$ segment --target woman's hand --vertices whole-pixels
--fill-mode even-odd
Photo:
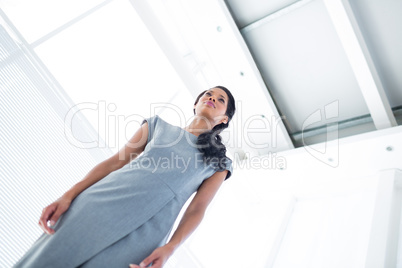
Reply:
[[[72,200],[68,198],[64,197],[62,197],[57,200],[45,208],[43,210],[39,221],[39,225],[43,230],[45,232],[48,234],[54,234],[54,229],[53,229],[48,226],[48,221],[50,226],[54,226],[57,221],[62,214],[67,211],[70,205]]]
[[[163,246],[156,249],[146,258],[139,264],[141,265],[130,264],[129,267],[132,268],[144,268],[151,264],[152,262],[152,268],[162,268],[163,266],[171,255],[172,255],[174,250],[167,244]]]

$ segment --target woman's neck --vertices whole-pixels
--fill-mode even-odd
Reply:
[[[203,117],[199,117],[195,116],[195,117],[189,125],[184,128],[187,131],[197,136],[212,129],[214,126],[207,118]]]

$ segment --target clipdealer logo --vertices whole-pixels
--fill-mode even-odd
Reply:
[[[103,100],[97,103],[87,102],[77,104],[70,108],[65,117],[64,131],[66,139],[74,146],[82,149],[99,148],[122,148],[131,137],[133,133],[127,130],[134,127],[139,128],[145,118],[139,114],[122,115],[116,114],[117,106],[113,103],[108,103]],[[225,135],[224,142],[230,148],[242,148],[242,143],[254,149],[274,148],[278,146],[277,142],[279,125],[284,117],[282,116],[278,118],[273,115],[270,119],[259,115],[253,115],[245,119],[244,125],[242,119],[242,104],[240,100],[236,102],[237,110],[235,116],[229,126],[222,134]],[[308,128],[314,124],[327,120],[335,118],[339,116],[339,101],[338,100],[324,106],[324,111],[318,109],[308,116],[302,125],[301,138],[305,150],[312,156],[318,160],[332,167],[338,167],[339,161],[338,123],[327,125],[325,142],[316,144],[308,144],[308,138],[305,134],[309,132]],[[273,153],[269,153],[264,157],[252,157],[249,155],[239,157],[235,152],[234,164],[252,168],[282,169],[286,168],[286,159],[282,156]],[[97,129],[97,137],[92,137],[92,140],[80,140],[82,137],[73,131],[74,121],[83,117],[82,112],[84,110],[95,112],[98,120]],[[187,119],[181,108],[170,103],[150,103],[150,117],[160,114],[163,109],[178,119],[180,127],[190,123],[193,117]],[[263,139],[260,143],[253,139],[253,135],[262,135],[268,135],[270,139],[270,143]],[[265,126],[262,128],[257,128],[253,127],[254,122]],[[174,141],[170,142],[168,146],[171,146],[181,138],[179,137]],[[118,135],[119,133],[123,134],[124,138]],[[112,136],[108,133],[116,133]],[[101,139],[102,135],[106,140]]]
[[[327,124],[325,133],[326,135],[325,142],[311,145],[307,144],[306,141],[305,132],[306,128],[316,123],[321,122],[324,120],[328,120],[339,117],[339,101],[337,100],[324,106],[324,117],[322,114],[322,110],[318,109],[310,115],[308,117],[303,123],[302,128],[302,141],[305,149],[308,153],[321,162],[334,168],[339,166],[339,128],[337,122],[332,124]]]

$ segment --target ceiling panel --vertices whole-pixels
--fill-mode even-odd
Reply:
[[[356,0],[349,1],[359,25],[374,62],[375,63],[385,91],[388,97],[391,107],[397,107],[402,105],[402,76],[400,75],[402,68],[402,31],[400,30],[402,23],[402,1],[388,0]]]
[[[321,1],[310,1],[305,4],[281,16],[276,16],[272,19],[253,27],[253,25],[243,29],[242,33],[251,51],[270,92],[281,114],[285,116],[289,133],[294,133],[325,125],[332,122],[342,121],[369,114],[367,107],[341,43],[324,6]],[[327,120],[322,113],[322,119],[308,126],[304,125],[316,111],[338,104],[338,114]]]
[[[269,1],[253,0],[246,1],[242,0],[225,0],[226,4],[230,7],[231,12],[236,23],[239,28],[242,28],[256,21],[261,19],[266,16],[284,8],[298,1],[294,0],[273,0]]]

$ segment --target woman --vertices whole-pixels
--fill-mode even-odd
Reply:
[[[162,267],[173,253],[195,229],[201,221],[207,207],[224,180],[230,177],[232,170],[231,160],[226,157],[226,149],[218,134],[227,127],[235,111],[235,102],[233,96],[225,87],[218,86],[199,94],[194,105],[194,120],[184,129],[169,124],[157,116],[144,120],[142,126],[118,153],[94,167],[83,180],[76,184],[59,199],[44,209],[38,223],[45,232],[14,267],[134,267],[145,267],[151,264],[156,268]],[[186,210],[176,230],[168,243],[166,241],[176,218],[185,202],[195,191],[196,194]]]

